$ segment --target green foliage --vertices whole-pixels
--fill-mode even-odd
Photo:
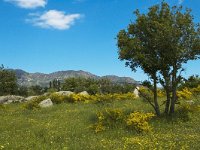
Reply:
[[[17,93],[17,79],[15,73],[13,71],[5,69],[2,66],[0,69],[0,95],[12,95]]]
[[[196,96],[200,95],[200,84],[198,87],[190,89],[190,90],[194,96]]]
[[[57,89],[51,88],[50,87],[47,91],[48,93],[52,93],[57,92]]]
[[[100,94],[94,95],[96,96],[92,98],[98,103],[111,102],[117,100],[135,100],[136,98],[134,94],[132,93],[120,94],[114,93],[116,94]]]
[[[128,66],[135,71],[139,67],[151,78],[154,84],[153,87],[154,91],[154,105],[152,102],[151,104],[155,109],[158,116],[159,114],[159,106],[157,100],[157,82],[159,81],[164,88],[167,94],[167,98],[166,112],[168,115],[169,105],[170,107],[170,114],[174,113],[176,98],[177,87],[180,82],[182,78],[181,75],[177,75],[183,71],[182,64],[186,63],[190,60],[195,60],[199,58],[200,54],[200,25],[193,22],[193,17],[191,14],[191,10],[187,9],[184,13],[183,7],[177,7],[175,6],[171,8],[164,0],[161,4],[152,6],[146,14],[141,14],[138,9],[135,12],[136,17],[136,21],[129,24],[128,29],[120,31],[117,37],[118,42],[119,54],[119,59],[126,62],[126,66]],[[168,96],[172,94],[171,101]]]
[[[26,97],[29,95],[28,90],[28,88],[24,86],[19,86],[17,91],[17,95],[23,96]]]
[[[50,95],[50,99],[51,99],[53,103],[58,104],[63,103],[65,101],[65,97],[67,97],[59,94],[53,93]]]
[[[28,95],[31,96],[41,95],[45,93],[46,91],[46,89],[41,87],[42,86],[36,85],[34,86],[32,86],[28,88]]]
[[[54,80],[49,82],[49,89],[56,89],[58,92],[61,88],[61,84],[60,80],[56,79],[54,79]]]
[[[182,103],[178,108],[176,112],[176,117],[184,121],[190,121],[192,118],[192,114],[194,113],[198,113],[200,109],[199,109],[200,107],[198,105],[194,104],[186,103]]]
[[[200,78],[197,74],[196,76],[194,75],[191,76],[187,79],[183,80],[185,81],[183,82],[179,85],[179,89],[188,88],[197,88],[200,84]]]
[[[149,89],[153,89],[153,86],[151,82],[147,80],[146,80],[142,82],[142,85],[149,88]]]
[[[112,83],[110,80],[106,79],[100,79],[82,78],[68,78],[66,79],[65,80],[63,84],[62,82],[62,87],[61,89],[65,91],[71,91],[77,93],[84,91],[86,91],[90,94],[93,95],[98,94],[102,94],[119,93],[127,93],[133,91],[135,87],[135,85],[126,84],[122,84]]]
[[[124,116],[124,114],[122,110],[120,109],[105,109],[104,111],[100,112],[99,111],[96,115],[96,120],[97,120],[95,124],[92,127],[95,131],[97,133],[105,130],[111,128],[117,127],[118,124],[123,122]]]

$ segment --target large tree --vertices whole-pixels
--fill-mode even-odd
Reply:
[[[176,92],[177,86],[181,79],[180,73],[182,70],[182,64],[187,62],[189,60],[193,60],[198,58],[200,53],[200,31],[199,26],[193,22],[193,17],[189,9],[183,12],[182,7],[171,7],[166,3],[162,1],[161,5],[156,5],[149,8],[149,12],[146,14],[142,14],[137,10],[135,12],[137,19],[129,25],[127,30],[121,30],[118,35],[119,58],[126,61],[126,65],[130,67],[132,70],[136,70],[137,67],[139,67],[145,71],[153,81],[154,93],[154,108],[158,116],[159,114],[159,106],[157,100],[157,90],[156,85],[158,81],[162,84],[166,92],[167,99],[166,104],[165,112],[173,114],[175,106],[176,98]]]

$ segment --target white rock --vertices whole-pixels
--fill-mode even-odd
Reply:
[[[25,98],[20,96],[10,95],[6,96],[0,96],[0,104],[9,104],[15,102],[20,102],[20,103],[25,101]]]
[[[53,104],[50,98],[45,100],[44,100],[39,103],[39,106],[43,108],[48,107],[54,106],[53,105]]]
[[[133,92],[136,97],[139,97],[139,89],[141,88],[138,87],[137,86]]]
[[[78,93],[81,95],[87,96],[88,95],[89,95],[87,91],[83,91],[83,92]]]
[[[56,92],[56,94],[67,96],[68,96],[74,93],[70,91],[58,91],[60,92]]]

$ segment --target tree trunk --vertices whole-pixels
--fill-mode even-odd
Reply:
[[[170,99],[170,92],[169,87],[165,87],[168,88],[166,90],[166,94],[167,98],[165,108],[165,114],[169,114],[169,109],[171,100]]]
[[[157,116],[160,116],[160,111],[157,97],[157,80],[155,75],[153,79],[154,81],[153,80],[154,84],[154,99],[155,111]]]
[[[175,110],[176,97],[177,85],[176,81],[177,83],[176,78],[177,78],[176,75],[177,71],[176,67],[173,67],[172,80],[172,97],[170,109],[170,115],[172,115],[175,111]]]

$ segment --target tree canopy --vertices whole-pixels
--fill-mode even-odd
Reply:
[[[5,70],[3,66],[1,67],[0,68],[0,95],[5,95],[16,94],[17,90],[17,80],[16,76],[14,72],[6,69]]]
[[[176,95],[177,86],[180,81],[181,77],[181,72],[183,69],[182,64],[186,63],[190,60],[194,60],[199,58],[200,54],[200,31],[199,24],[195,24],[193,21],[193,17],[190,9],[183,10],[182,6],[179,7],[175,6],[171,7],[165,2],[160,3],[162,4],[155,5],[149,8],[148,14],[141,14],[138,9],[133,13],[137,16],[135,22],[131,22],[126,30],[121,30],[117,36],[119,52],[119,59],[126,62],[126,66],[129,66],[134,72],[139,67],[152,79],[154,88],[153,90],[154,94],[154,108],[158,116],[159,114],[159,107],[157,99],[157,83],[160,82],[163,86],[166,92],[167,97],[165,113],[174,113],[175,103],[177,98]]]

